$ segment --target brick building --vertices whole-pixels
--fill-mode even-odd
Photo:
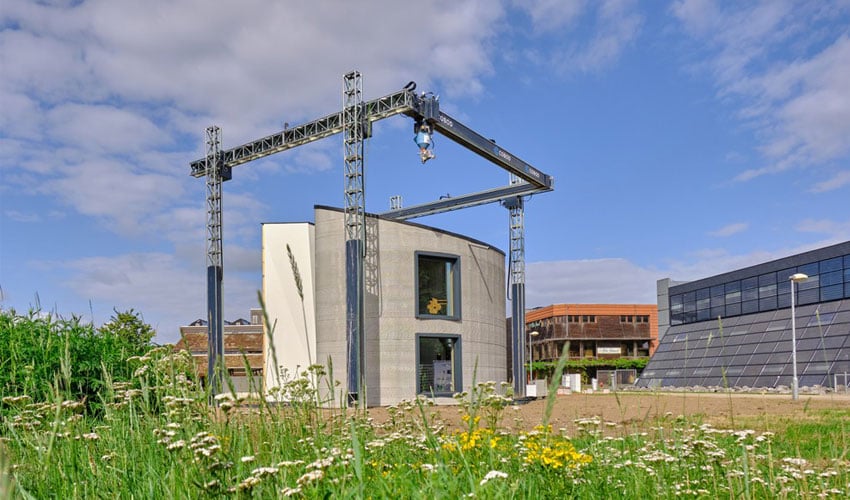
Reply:
[[[245,392],[249,390],[249,379],[246,368],[246,360],[254,378],[254,384],[263,385],[264,357],[263,353],[265,336],[263,326],[261,309],[251,309],[250,314],[251,320],[239,319],[232,321],[224,321],[223,337],[224,343],[224,363],[236,391]],[[190,351],[194,360],[197,374],[201,380],[205,380],[208,372],[208,328],[206,320],[199,319],[186,326],[180,326],[181,339],[175,344],[175,349],[184,349]]]
[[[530,345],[534,361],[555,361],[559,358],[565,344],[569,340],[569,359],[611,359],[627,357],[648,357],[654,352],[658,339],[658,325],[657,306],[653,304],[555,304],[526,311],[526,333],[537,332],[537,335],[527,335],[526,340]]]

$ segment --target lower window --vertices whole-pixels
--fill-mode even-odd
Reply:
[[[418,334],[416,338],[416,358],[417,394],[449,396],[460,391],[461,383],[461,355],[460,336],[443,334]]]

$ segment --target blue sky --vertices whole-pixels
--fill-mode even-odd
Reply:
[[[0,307],[25,311],[33,306],[102,323],[117,309],[134,308],[158,329],[160,342],[177,340],[177,326],[205,316],[204,183],[189,176],[188,163],[203,155],[203,131],[210,124],[221,125],[225,149],[340,109],[343,73],[361,70],[366,100],[394,92],[411,80],[440,95],[442,109],[555,179],[556,191],[532,197],[526,205],[528,306],[565,302],[654,303],[657,278],[694,279],[850,239],[850,1],[534,1],[326,2],[159,0],[3,1],[0,21]],[[342,139],[337,136],[234,169],[234,179],[224,185],[225,319],[246,318],[261,285],[260,223],[311,220],[313,204],[343,204]],[[436,160],[420,165],[408,118],[397,117],[379,122],[367,147],[366,210],[385,212],[391,195],[402,195],[406,206],[508,184],[507,174],[443,138],[436,137]],[[416,220],[508,248],[508,215],[506,209],[491,205]]]

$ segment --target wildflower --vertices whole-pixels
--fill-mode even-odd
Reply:
[[[171,451],[177,450],[183,448],[186,444],[184,440],[179,440],[175,442],[167,445],[166,450]]]
[[[244,463],[249,463],[254,461],[255,459],[256,458],[252,455],[250,456],[245,456],[241,457],[241,462]]]
[[[315,469],[304,474],[296,481],[298,485],[304,485],[313,482],[317,481],[323,478],[324,474],[323,470],[319,469]]]
[[[276,474],[280,470],[274,467],[260,467],[252,470],[252,475],[262,478],[263,477]]]
[[[91,433],[87,433],[82,435],[82,438],[88,440],[97,440],[100,438],[99,437],[96,433],[92,432]]]
[[[289,497],[298,494],[302,491],[300,487],[292,488],[287,487],[281,490],[281,494],[286,497]]]
[[[507,478],[508,474],[500,471],[494,470],[490,470],[480,482],[481,486],[485,485],[490,480],[498,478]]]

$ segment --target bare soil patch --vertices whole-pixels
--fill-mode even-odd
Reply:
[[[850,410],[850,396],[834,394],[822,395],[801,395],[797,401],[792,400],[790,394],[669,393],[622,392],[614,394],[573,394],[556,396],[549,421],[554,429],[565,428],[570,435],[577,430],[576,421],[595,417],[601,420],[604,428],[610,428],[612,433],[627,430],[641,431],[666,419],[674,419],[681,416],[721,428],[742,427],[765,430],[785,422],[807,419],[814,413],[829,409]],[[529,430],[542,423],[547,403],[547,399],[537,399],[524,404],[504,408],[500,427],[516,430]],[[458,404],[426,407],[426,415],[430,418],[435,417],[445,422],[449,427],[462,428],[466,425],[461,420],[463,410]],[[384,423],[390,417],[387,408],[370,408],[369,415],[377,423]]]

